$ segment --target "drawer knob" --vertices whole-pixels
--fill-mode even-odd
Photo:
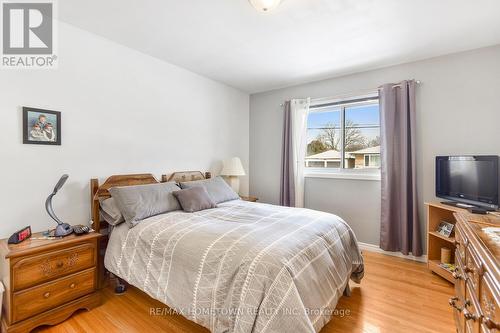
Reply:
[[[472,313],[466,309],[463,310],[463,315],[465,319],[465,320],[469,320],[476,321],[478,318],[478,316]]]
[[[72,289],[74,289],[76,285],[74,284],[76,283],[71,283],[69,287]]]
[[[452,274],[452,275],[455,280],[460,280],[458,279],[465,280],[465,278],[460,274],[456,271],[455,270]]]
[[[57,263],[56,266],[58,268],[62,268],[64,265],[65,264],[61,261]]]
[[[460,299],[457,297],[453,297],[449,299],[449,305],[453,307],[455,309],[460,312],[464,309],[463,308],[458,306],[457,306],[456,302]]]
[[[493,330],[493,329],[500,330],[500,324],[494,321],[491,318],[487,317],[486,317],[482,319],[482,320],[484,324],[488,329]]]
[[[43,297],[45,298],[49,298],[50,296],[50,292],[45,292],[47,293],[44,293]]]
[[[471,268],[467,266],[464,268],[464,272],[467,273],[475,274],[473,273],[475,272],[474,268]]]

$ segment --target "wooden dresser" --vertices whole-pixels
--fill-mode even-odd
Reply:
[[[97,281],[97,244],[100,234],[95,233],[80,236],[72,235],[56,240],[45,240],[29,239],[17,245],[9,245],[6,240],[0,240],[0,270],[2,282],[5,288],[2,311],[2,332],[28,332],[39,325],[53,325],[65,320],[75,311],[82,308],[90,309],[100,304],[100,294],[96,291]],[[41,237],[41,234],[33,234],[33,237]]]
[[[455,237],[455,255],[456,271],[452,274],[455,281],[455,297],[450,299],[450,304],[454,309],[454,314],[457,332],[479,332],[483,333],[490,332],[500,332],[500,271],[499,267],[500,259],[500,246],[494,242],[482,229],[489,226],[500,227],[500,219],[489,215],[482,215],[470,214],[465,211],[458,211],[453,214],[456,220]]]

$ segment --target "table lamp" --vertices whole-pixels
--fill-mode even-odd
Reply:
[[[52,219],[58,223],[58,224],[55,230],[54,236],[59,237],[63,237],[68,235],[72,233],[73,229],[68,223],[64,223],[58,218],[54,212],[52,205],[52,199],[63,186],[68,178],[69,176],[65,173],[59,180],[55,186],[53,191],[46,200],[45,205],[46,210],[48,214]]]
[[[236,157],[228,159],[224,161],[223,166],[221,173],[222,176],[226,176],[229,184],[236,193],[239,193],[239,176],[244,176],[245,174],[240,158]]]

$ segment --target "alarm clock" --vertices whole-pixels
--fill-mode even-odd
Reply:
[[[26,227],[16,232],[10,236],[8,240],[8,244],[17,244],[31,237],[32,233],[31,232],[31,227],[29,226]]]

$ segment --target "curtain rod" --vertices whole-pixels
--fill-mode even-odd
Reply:
[[[369,90],[354,92],[356,93],[351,93],[349,94],[345,93],[341,95],[338,95],[334,97],[319,98],[311,99],[311,101],[329,100],[333,100],[343,98],[349,96],[368,94],[377,92],[382,86],[380,86],[375,89]],[[419,86],[422,82],[419,80],[412,79],[407,81],[414,81]],[[400,83],[396,84],[394,84],[392,88],[402,87]],[[280,106],[283,107],[285,103],[281,103]]]
[[[414,82],[418,85],[422,83],[421,82],[420,80],[416,80],[412,79],[414,80],[407,80],[410,81],[416,81]],[[395,84],[391,87],[394,88],[401,87],[401,83],[397,83],[399,84]],[[382,86],[379,86],[378,89],[382,88]]]

